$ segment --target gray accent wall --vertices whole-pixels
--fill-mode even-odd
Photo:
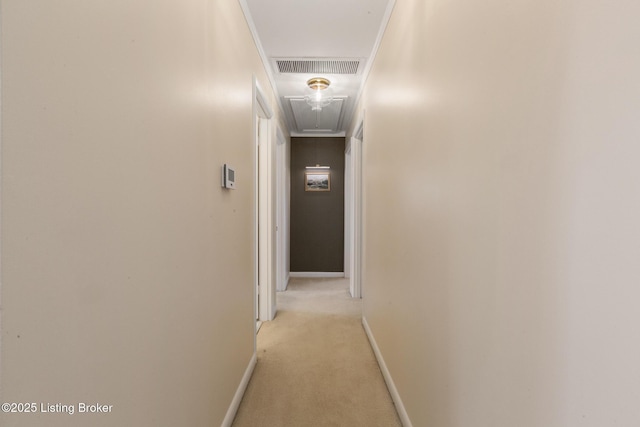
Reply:
[[[291,138],[291,272],[344,272],[344,197],[345,137],[340,138]],[[315,165],[330,166],[331,187],[329,192],[307,192],[304,187],[306,167]]]

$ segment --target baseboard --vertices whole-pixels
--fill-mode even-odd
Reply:
[[[281,292],[286,291],[290,280],[290,273],[287,273],[280,287],[279,285],[276,290],[277,292]]]
[[[293,278],[340,278],[345,277],[343,272],[290,272],[290,277]]]
[[[230,406],[222,423],[220,427],[230,427],[232,424],[248,384],[251,377],[257,361],[257,357],[255,352],[254,352],[236,392]]]
[[[399,394],[377,344],[365,317],[363,315],[362,319],[362,323],[379,366],[382,373],[388,389],[396,408],[396,410],[402,423],[403,427],[412,427],[412,424],[404,406],[401,398]]]

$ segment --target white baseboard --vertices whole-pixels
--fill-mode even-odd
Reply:
[[[364,316],[362,318],[362,323],[379,366],[382,373],[388,389],[396,408],[396,410],[402,423],[403,427],[411,427],[413,426],[408,415],[395,385],[371,330]]]
[[[340,278],[344,277],[344,272],[290,272],[290,277],[293,278]]]
[[[255,352],[254,352],[236,392],[230,406],[222,423],[220,427],[230,427],[232,424],[248,384],[251,377],[257,361],[257,356]]]
[[[290,280],[290,273],[287,273],[281,285],[279,283],[279,285],[276,290],[277,292],[281,292],[286,291]]]

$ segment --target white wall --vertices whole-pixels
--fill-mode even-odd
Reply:
[[[414,426],[510,427],[640,426],[640,343],[638,339],[640,284],[640,116],[640,56],[638,52],[640,3],[633,1],[518,1],[454,2],[398,0],[359,108],[366,110],[364,156],[364,313]]]
[[[2,1],[2,296],[1,401],[74,404],[87,402],[113,405],[113,412],[101,415],[16,414],[0,415],[2,426],[213,426],[221,424],[254,350],[253,289],[253,188],[252,81],[254,73],[275,105],[266,75],[237,1],[185,0],[178,2],[38,0]],[[220,188],[220,166],[226,162],[236,166],[237,190],[227,191]]]

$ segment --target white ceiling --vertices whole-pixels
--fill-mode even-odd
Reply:
[[[394,0],[239,0],[267,68],[288,126],[292,136],[343,136],[350,125],[358,96],[392,9]],[[360,60],[357,74],[297,73],[280,72],[275,60],[283,59],[310,60]],[[303,101],[307,80],[313,77],[325,77],[330,80],[335,102],[316,113]]]

